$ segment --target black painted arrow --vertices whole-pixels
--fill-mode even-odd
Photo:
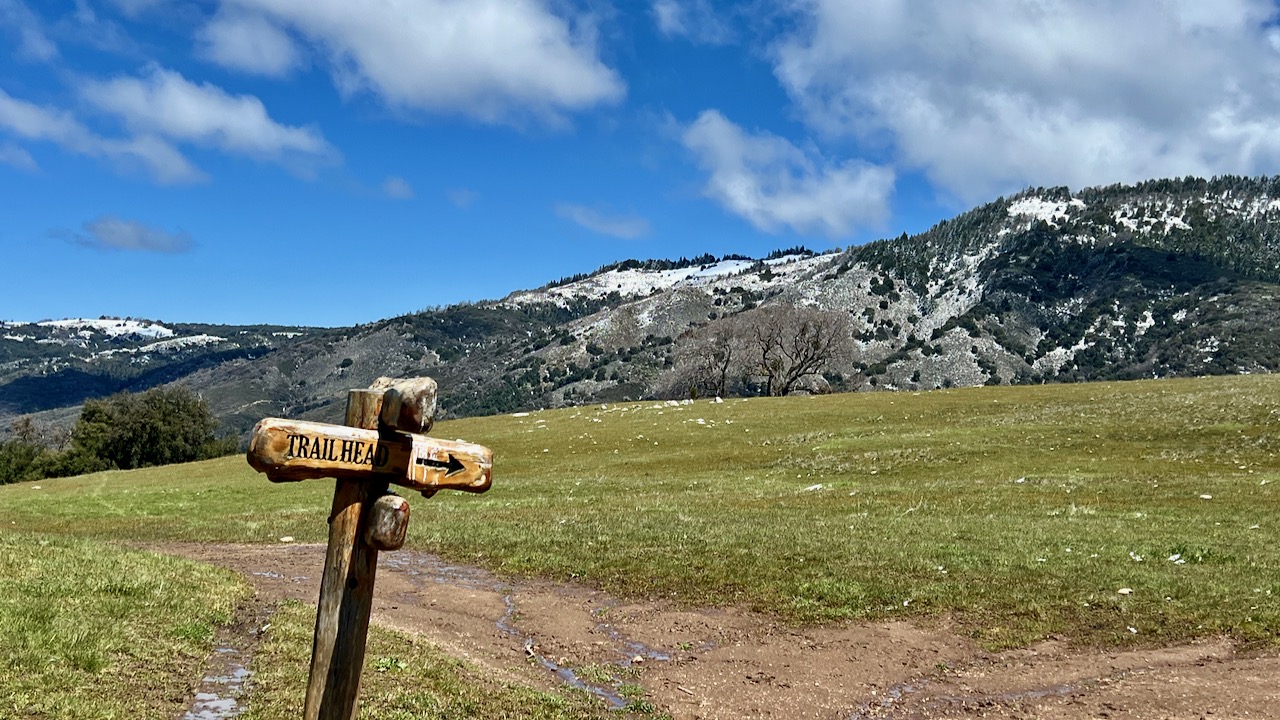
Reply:
[[[465,469],[465,465],[451,453],[448,456],[448,461],[436,460],[424,457],[419,457],[416,462],[423,466],[445,470],[445,476],[447,477],[462,471]]]

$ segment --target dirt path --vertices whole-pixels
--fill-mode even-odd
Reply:
[[[648,689],[652,702],[678,720],[746,718],[1056,718],[1198,719],[1208,717],[1280,717],[1280,656],[1238,654],[1229,642],[1220,640],[1166,649],[1111,653],[1072,651],[1057,642],[993,656],[946,628],[921,628],[903,622],[792,630],[750,613],[733,610],[680,610],[653,603],[627,603],[590,589],[539,582],[507,582],[476,568],[449,565],[428,554],[403,550],[380,557],[373,621],[428,638],[448,652],[511,680],[548,689],[562,682],[581,683],[611,702],[619,700],[609,683],[592,684],[590,666],[606,666]],[[265,602],[289,598],[315,603],[324,553],[321,545],[236,546],[165,545],[156,549],[235,569],[250,578]]]

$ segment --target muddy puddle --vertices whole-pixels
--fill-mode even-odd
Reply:
[[[267,614],[265,607],[259,602],[252,602],[237,611],[237,619],[232,625],[220,629],[215,639],[215,649],[206,661],[203,673],[188,708],[178,716],[178,720],[227,720],[238,717],[247,710],[246,700],[252,681],[251,665],[252,653],[263,628]]]

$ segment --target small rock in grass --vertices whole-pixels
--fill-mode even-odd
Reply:
[[[1210,494],[1203,494],[1199,496],[1201,500],[1202,499],[1207,500],[1211,500],[1213,496]]]
[[[1118,594],[1125,595],[1130,595],[1134,592],[1131,588],[1122,588],[1118,590]]]
[[[292,536],[283,536],[279,538],[279,542],[286,543],[294,542],[295,538]]]

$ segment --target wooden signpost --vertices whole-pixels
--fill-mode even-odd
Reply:
[[[483,493],[491,484],[492,451],[479,445],[428,437],[436,406],[436,383],[429,378],[394,380],[381,378],[369,389],[349,391],[345,426],[271,418],[261,420],[253,430],[247,458],[250,465],[276,483],[327,477],[337,478],[328,543],[319,599],[312,657],[303,720],[355,720],[378,552],[398,549],[404,542],[410,510],[406,500],[387,491],[390,483],[420,491],[427,498],[443,488]]]
[[[439,489],[454,489],[480,493],[488,488],[490,477],[490,455],[487,448],[464,442],[442,440],[416,434],[396,432],[391,433],[311,422],[269,418],[259,422],[254,431],[250,453],[250,464],[276,482],[328,477],[358,480],[370,476],[383,476],[390,482],[421,491],[429,496]]]

